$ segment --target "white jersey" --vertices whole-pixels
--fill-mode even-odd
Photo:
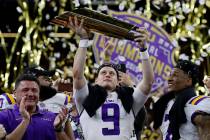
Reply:
[[[210,113],[210,97],[208,96],[198,96],[191,98],[186,104],[185,110],[187,121],[187,123],[180,126],[179,132],[181,137],[180,140],[199,140],[198,133],[196,126],[191,122],[191,118],[195,112],[195,111],[199,110],[208,113]]]
[[[136,114],[141,108],[145,102],[147,98],[148,97],[143,94],[137,89],[136,88],[133,94],[134,98],[133,111],[131,109],[130,113],[127,113],[122,105],[121,101],[122,100],[118,99],[118,95],[116,92],[108,93],[107,99],[106,100],[102,106],[97,109],[96,114],[92,117],[90,117],[82,105],[83,101],[84,101],[88,94],[88,88],[86,84],[82,89],[78,90],[75,90],[74,95],[77,108],[80,114],[80,121],[83,131],[84,136],[86,140],[109,140],[107,139],[116,140],[129,140],[133,137],[135,137],[134,128],[133,123],[134,125],[134,114]]]
[[[169,128],[169,123],[170,125],[169,118],[169,110],[170,112],[172,105],[173,107],[174,101],[175,100],[170,100],[167,105],[167,107],[164,113],[164,115],[161,126],[160,127],[161,133],[162,131],[163,140],[171,140],[172,139],[172,135]]]
[[[195,111],[199,110],[208,113],[210,113],[210,97],[208,96],[194,96],[196,97],[192,97],[186,104],[185,108],[184,108],[186,116],[187,121],[186,123],[181,125],[179,129],[180,139],[181,140],[199,140],[197,129],[195,125],[191,122],[191,118],[195,112]],[[168,103],[162,122],[162,126],[161,124],[160,129],[161,131],[163,136],[163,140],[172,140],[172,136],[170,131],[169,128],[169,112],[174,103],[174,100],[172,100]]]
[[[63,93],[58,93],[56,94],[52,97],[46,100],[42,101],[39,102],[38,105],[41,109],[44,109],[50,111],[54,113],[59,113],[59,112],[61,109],[61,107],[66,106],[67,106],[67,109],[70,102],[70,96]]]
[[[16,102],[14,96],[12,95],[14,94],[4,93],[0,95],[0,110],[11,108],[13,107],[13,106]]]

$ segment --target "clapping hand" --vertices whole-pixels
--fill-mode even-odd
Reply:
[[[63,107],[59,113],[56,117],[53,124],[55,129],[57,130],[61,130],[64,129],[66,121],[67,121],[68,117],[68,109]]]
[[[30,121],[30,115],[26,108],[26,96],[22,97],[20,104],[19,111],[21,115],[23,117],[23,121],[24,120]]]

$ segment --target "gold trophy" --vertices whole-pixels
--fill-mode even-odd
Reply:
[[[84,19],[84,26],[88,28],[91,32],[95,32],[103,34],[108,36],[117,38],[122,39],[134,40],[134,33],[137,27],[133,25],[128,23],[109,16],[105,14],[98,12],[94,10],[91,10],[87,8],[81,8],[71,11],[67,11],[62,14],[58,16],[57,16],[50,21],[50,23],[65,27],[67,27],[68,21],[69,21],[69,17],[77,17],[79,22],[82,20],[80,19]]]

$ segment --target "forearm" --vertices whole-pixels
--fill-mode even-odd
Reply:
[[[70,139],[66,134],[65,132],[56,132],[56,140],[73,140],[75,139]]]
[[[86,60],[86,56],[87,48],[78,48],[74,59],[73,69],[73,73],[75,78],[80,78],[84,76],[84,69]]]
[[[207,114],[207,113],[203,115],[201,114],[202,115],[197,115],[193,118],[192,122],[193,120],[193,122],[196,126],[198,130],[199,138],[203,140],[208,140],[210,137],[209,133],[210,131],[210,114]]]
[[[79,47],[77,50],[76,54],[74,58],[73,71],[74,87],[77,89],[83,88],[82,87],[85,83],[84,71],[86,59],[87,48],[85,47]]]
[[[24,134],[25,134],[27,128],[30,122],[30,120],[22,120],[22,121],[13,132],[12,130],[12,133],[11,133],[6,136],[6,140],[21,140],[22,139]]]
[[[210,129],[210,116],[203,116],[199,115],[198,118],[199,120],[200,118],[200,122],[198,122],[198,124],[196,126],[198,131],[199,137],[201,140],[209,140],[210,138],[210,133],[209,135]]]
[[[70,121],[68,121],[66,122],[65,131],[66,135],[71,139],[69,140],[75,140],[74,134],[72,129]]]
[[[154,80],[154,75],[151,63],[149,59],[145,60],[142,60],[142,67],[143,81],[144,83],[150,85],[150,88]]]
[[[150,90],[152,86],[154,79],[154,75],[152,66],[148,55],[148,59],[146,56],[146,58],[142,58],[142,70],[143,78],[141,82],[138,86],[138,89],[139,87],[141,91],[146,95],[148,95],[150,92]],[[140,52],[144,54],[148,52]]]

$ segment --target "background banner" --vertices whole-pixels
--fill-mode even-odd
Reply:
[[[118,19],[132,24],[138,27],[146,27],[150,35],[150,40],[148,50],[155,75],[155,81],[152,88],[152,92],[154,92],[165,83],[175,63],[174,57],[176,48],[176,42],[171,40],[169,36],[164,30],[151,20],[145,18],[141,16],[133,14],[129,14],[126,12],[121,12],[109,11],[109,15]],[[141,64],[141,60],[139,54],[139,50],[138,50],[135,42],[127,40],[122,40],[115,38],[109,37],[99,34],[95,34],[93,43],[93,47],[95,59],[98,64],[102,61],[101,54],[106,42],[111,48],[111,62],[116,64],[121,63],[125,63],[126,65],[127,71],[130,75],[132,79],[136,82],[142,79]]]

